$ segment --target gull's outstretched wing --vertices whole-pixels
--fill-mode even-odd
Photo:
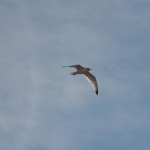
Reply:
[[[89,72],[86,73],[82,75],[84,75],[84,76],[89,82],[92,86],[95,91],[95,92],[98,96],[98,86],[95,76],[93,75]]]
[[[81,70],[79,69],[84,68],[80,65],[74,65],[70,66],[61,66],[65,68],[66,67],[73,67],[77,69],[77,70]]]

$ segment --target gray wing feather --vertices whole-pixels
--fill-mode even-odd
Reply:
[[[79,69],[84,68],[80,65],[74,65],[70,66],[61,66],[65,68],[66,67],[73,67],[77,69],[77,70],[81,70]]]
[[[98,86],[97,81],[94,75],[93,75],[89,72],[82,75],[84,75],[84,76],[92,86],[98,96]]]

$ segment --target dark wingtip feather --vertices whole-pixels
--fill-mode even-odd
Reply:
[[[95,91],[95,92],[97,95],[98,97],[98,90]]]

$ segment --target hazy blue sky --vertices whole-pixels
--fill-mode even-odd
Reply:
[[[0,150],[148,150],[150,147],[150,41],[150,0],[0,0]],[[68,73],[73,72],[74,68],[60,68],[64,65],[72,65],[79,64],[92,68],[92,72],[97,78],[99,85],[99,96],[97,97],[87,81],[81,76],[72,76]]]

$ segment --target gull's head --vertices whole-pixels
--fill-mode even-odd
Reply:
[[[93,69],[87,68],[88,72],[89,71]]]

